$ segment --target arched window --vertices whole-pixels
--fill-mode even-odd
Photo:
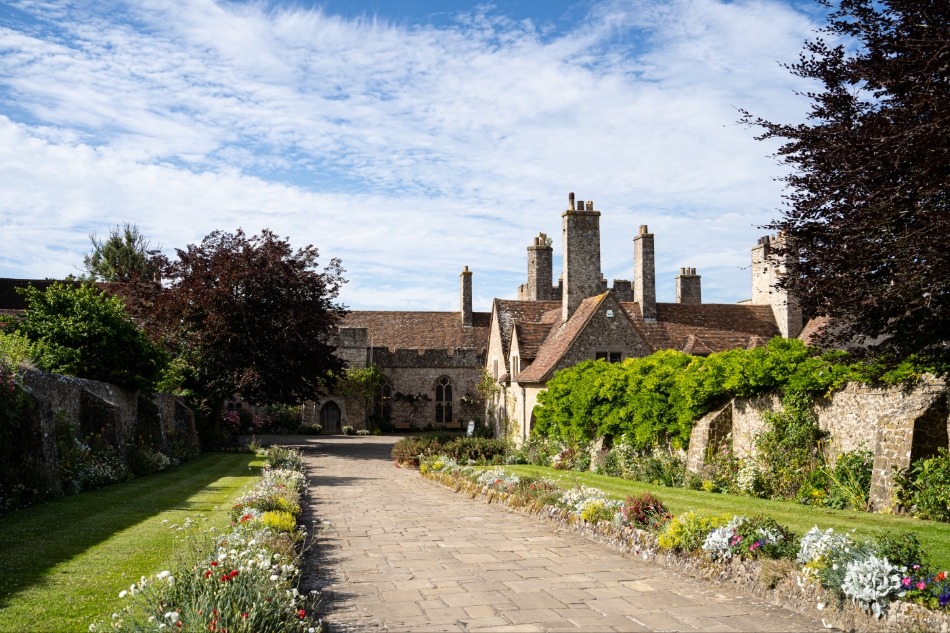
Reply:
[[[392,416],[392,397],[393,389],[389,382],[384,380],[378,389],[374,404],[374,415],[376,419],[387,425],[391,424]]]
[[[440,424],[444,424],[453,422],[453,410],[452,406],[453,398],[453,389],[450,381],[447,377],[443,377],[436,383],[435,396],[436,416],[435,421]]]

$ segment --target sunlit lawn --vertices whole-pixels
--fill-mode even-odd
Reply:
[[[871,535],[880,530],[903,530],[915,532],[934,564],[942,570],[950,568],[950,524],[899,516],[848,511],[835,511],[792,503],[659,486],[586,472],[582,473],[556,470],[551,467],[520,465],[504,467],[517,475],[542,476],[561,480],[563,486],[570,487],[575,481],[599,489],[613,498],[623,499],[629,494],[648,492],[658,495],[672,512],[677,514],[689,510],[742,515],[766,514],[789,526],[800,535],[816,524],[822,529],[831,528],[845,531],[854,529],[863,534]]]
[[[58,500],[0,518],[0,550],[3,560],[3,573],[0,577],[0,631],[87,631],[90,623],[97,618],[107,619],[119,604],[118,593],[140,577],[158,572],[175,562],[174,532],[167,526],[203,512],[210,520],[203,526],[227,527],[229,501],[258,477],[263,462],[248,454],[211,453],[165,472]]]

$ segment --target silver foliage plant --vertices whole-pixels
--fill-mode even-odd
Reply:
[[[870,609],[877,618],[881,617],[882,609],[888,605],[893,597],[901,597],[906,593],[902,591],[901,578],[902,569],[890,563],[886,558],[880,558],[873,555],[866,558],[849,563],[841,588],[844,594],[853,600],[863,609]]]

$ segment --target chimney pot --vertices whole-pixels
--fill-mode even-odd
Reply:
[[[593,201],[587,201],[586,206],[586,210],[591,211],[595,210],[594,209]]]
[[[570,192],[569,195],[569,210],[575,210],[575,196],[574,192]]]
[[[686,273],[686,269],[681,267],[680,270],[680,275],[685,275]]]

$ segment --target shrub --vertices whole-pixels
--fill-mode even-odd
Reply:
[[[352,435],[354,432],[354,427],[347,425],[342,427],[342,431],[344,435]]]
[[[874,543],[874,548],[878,557],[885,558],[896,565],[912,569],[916,567],[926,573],[929,567],[928,561],[917,536],[914,532],[905,531],[893,532],[887,531],[877,536]]]
[[[635,496],[628,496],[620,511],[625,523],[640,528],[654,530],[659,528],[673,517],[659,498],[649,493],[643,493]]]
[[[921,518],[946,522],[950,520],[950,455],[946,448],[940,447],[936,456],[916,461],[905,472],[899,473],[895,476],[896,490],[896,499],[900,506],[912,514]]]
[[[164,454],[147,445],[142,444],[138,445],[132,445],[127,447],[127,456],[129,469],[136,476],[147,476],[167,469],[171,464],[171,460]]]
[[[773,519],[766,516],[760,515],[741,522],[735,529],[736,540],[732,545],[732,553],[743,557],[756,558],[776,559],[785,558],[794,559],[798,551],[798,542],[794,533],[790,531],[788,527],[780,525]]]
[[[106,296],[93,285],[84,284],[77,288],[54,282],[44,293],[30,286],[16,291],[25,296],[28,308],[24,316],[14,323],[15,331],[35,344],[37,364],[44,370],[106,382],[148,393],[153,392],[168,363],[168,356],[147,338],[131,319],[120,299]]]
[[[298,426],[295,432],[299,435],[315,435],[320,434],[322,430],[322,426],[318,424],[302,424]]]
[[[623,444],[617,448],[623,478],[627,479],[671,487],[684,487],[686,482],[686,453],[681,450],[675,450],[654,446],[651,450],[641,451],[635,450],[631,445]]]
[[[814,504],[837,509],[849,508],[861,511],[867,511],[873,468],[873,453],[865,450],[857,450],[846,453],[839,454],[831,464],[821,469],[824,480],[820,484],[823,488],[813,485],[811,495],[817,499]]]
[[[421,436],[406,437],[394,444],[391,454],[394,460],[411,467],[419,467],[421,459],[439,455],[445,455],[460,463],[466,463],[473,461],[478,464],[503,464],[508,445],[504,440],[469,437],[461,437],[457,435],[444,433],[434,433]]]
[[[690,511],[672,518],[667,525],[666,530],[658,537],[658,543],[662,548],[690,551],[697,549],[702,545],[707,535],[714,529],[727,525],[732,518],[728,515],[713,515],[703,512],[694,512]]]
[[[758,434],[755,441],[757,465],[761,473],[756,486],[757,496],[779,500],[789,500],[797,498],[801,489],[807,484],[813,472],[822,466],[822,458],[818,443],[828,437],[828,433],[820,428],[811,409],[812,400],[809,396],[798,393],[788,393],[783,399],[782,410],[765,414],[766,430]]]
[[[885,559],[880,559],[873,555],[867,557],[847,562],[846,572],[841,585],[841,591],[855,602],[863,609],[871,609],[875,616],[880,617],[882,608],[887,606],[892,598],[904,595],[902,584],[902,575],[897,567]]]

